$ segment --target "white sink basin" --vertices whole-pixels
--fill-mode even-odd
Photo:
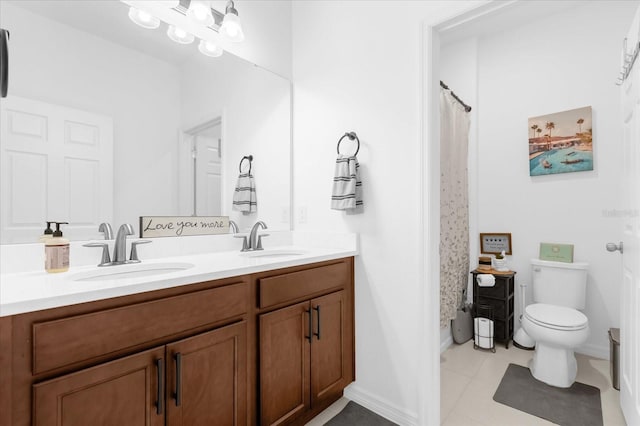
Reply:
[[[252,258],[269,258],[280,257],[299,256],[305,254],[306,252],[302,250],[288,249],[264,249],[266,250],[261,250],[245,252],[240,253],[240,256]]]
[[[143,263],[135,264],[127,264],[115,266],[107,266],[94,270],[84,272],[80,272],[70,277],[74,281],[104,281],[144,277],[169,273],[186,270],[195,266],[190,263],[175,262],[169,263],[147,264]]]

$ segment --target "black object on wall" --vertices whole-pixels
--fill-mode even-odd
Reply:
[[[0,94],[2,98],[7,97],[8,87],[9,61],[8,48],[9,40],[10,36],[9,31],[4,29],[0,29]]]

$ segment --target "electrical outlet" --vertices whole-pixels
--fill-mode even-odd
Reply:
[[[299,224],[303,224],[307,223],[307,207],[305,206],[300,206],[298,209],[298,222]]]
[[[289,214],[289,208],[287,207],[282,207],[281,210],[281,222],[284,223],[288,223],[290,219]]]

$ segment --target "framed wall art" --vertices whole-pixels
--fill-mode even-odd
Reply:
[[[506,255],[512,255],[511,233],[480,233],[480,252],[484,254],[499,254],[504,250]]]
[[[530,176],[534,176],[585,171],[593,171],[593,142],[592,107],[586,107],[529,118],[528,122],[529,142],[529,167]]]

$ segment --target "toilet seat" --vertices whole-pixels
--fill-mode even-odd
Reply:
[[[564,330],[568,331],[575,330],[582,330],[588,326],[588,318],[580,311],[570,308],[546,304],[537,303],[526,306],[524,316],[533,323],[543,327],[558,330]]]

